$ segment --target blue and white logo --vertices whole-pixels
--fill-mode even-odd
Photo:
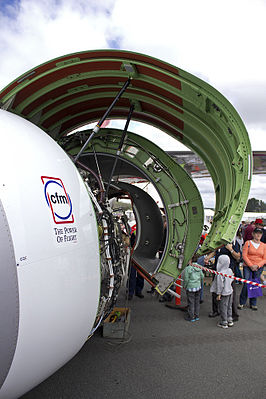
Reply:
[[[52,177],[45,176],[41,176],[42,181],[44,185],[44,193],[46,201],[48,206],[51,210],[54,222],[57,224],[72,223],[74,222],[74,216],[72,210],[72,203],[69,195],[66,191],[65,187],[61,179]]]

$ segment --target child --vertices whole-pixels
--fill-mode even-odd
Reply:
[[[232,327],[234,323],[232,317],[232,295],[233,291],[232,286],[232,278],[216,275],[212,283],[210,290],[211,293],[215,293],[217,296],[217,300],[220,301],[220,309],[221,321],[217,325],[218,327],[225,328]],[[217,272],[229,275],[233,275],[232,271],[229,267],[230,263],[230,259],[228,255],[220,255],[217,262]]]
[[[203,280],[204,276],[203,272],[198,268],[192,265],[192,262],[190,261],[189,265],[185,268],[183,278],[183,287],[186,289],[188,305],[188,314],[185,318],[185,320],[192,322],[199,320],[200,300],[201,285]]]

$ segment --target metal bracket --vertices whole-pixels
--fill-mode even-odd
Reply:
[[[189,203],[189,200],[186,200],[184,201],[172,204],[170,204],[169,203],[168,208],[171,209],[175,207],[181,206]]]
[[[168,275],[161,273],[159,273],[154,276],[159,283],[158,284],[155,288],[161,295],[167,290],[169,286],[173,283],[174,279],[174,278]]]

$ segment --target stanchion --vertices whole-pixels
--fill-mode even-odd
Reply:
[[[175,309],[183,311],[187,311],[187,306],[180,306],[181,304],[181,287],[182,289],[181,282],[182,282],[181,275],[179,275],[176,281],[175,286],[175,294],[176,292],[175,299],[175,303],[166,303],[165,306],[172,309]]]
[[[181,304],[181,280],[180,276],[179,276],[176,281],[176,294],[180,295],[178,296],[180,297],[175,297],[175,305],[177,305],[177,306]]]

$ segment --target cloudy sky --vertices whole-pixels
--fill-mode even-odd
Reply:
[[[265,49],[266,37],[266,0],[225,0],[221,1],[207,0],[166,0],[162,1],[146,0],[0,0],[0,88],[2,88],[24,72],[55,57],[78,51],[106,48],[118,48],[145,53],[171,63],[203,79],[216,88],[232,102],[242,118],[248,130],[253,150],[266,150],[266,53]],[[253,180],[250,196],[266,201],[266,176],[255,176]],[[201,178],[199,183],[205,206],[214,206],[214,198],[211,182]],[[160,135],[151,131],[150,127],[139,126],[135,123],[130,129],[142,134],[147,130],[147,138],[156,136],[165,149],[174,149],[171,141],[159,139]]]

